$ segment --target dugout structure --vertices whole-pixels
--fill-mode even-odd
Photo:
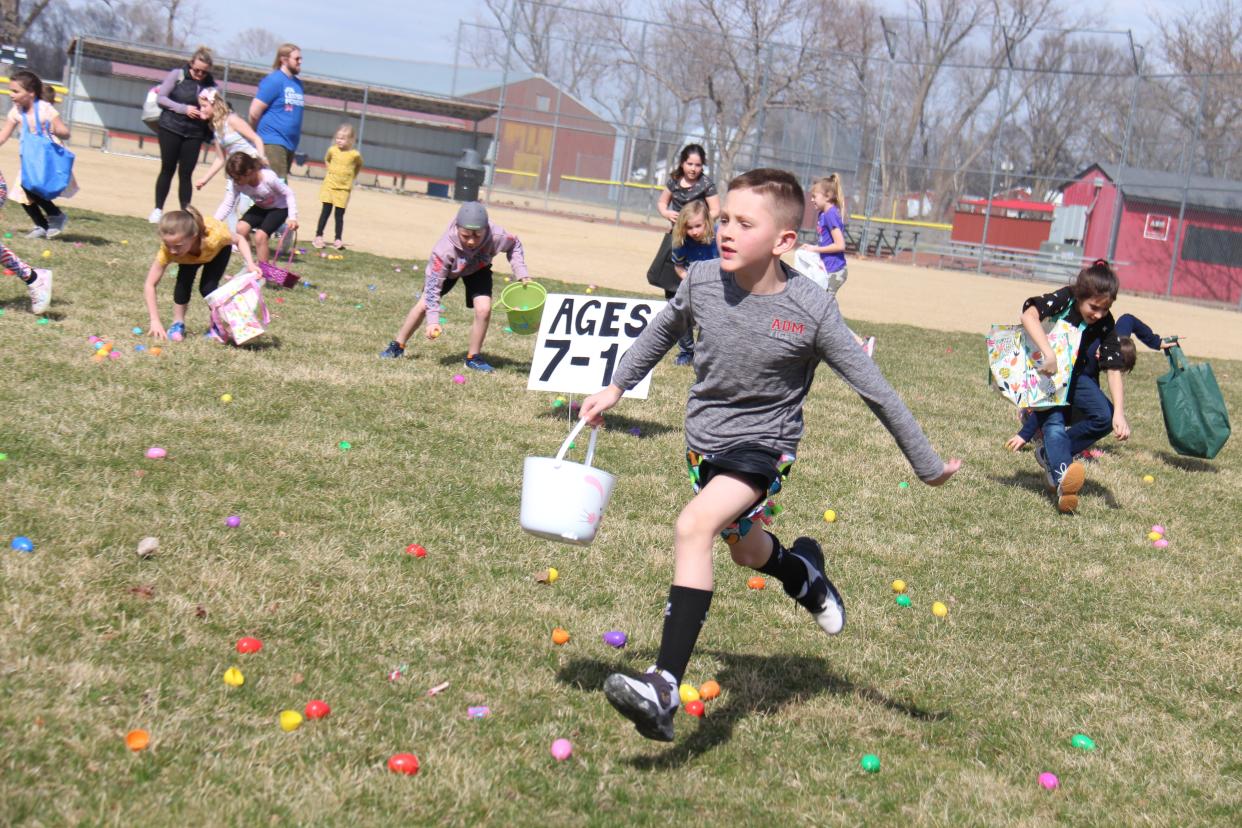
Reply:
[[[361,181],[404,189],[424,189],[438,195],[447,195],[463,150],[473,149],[484,155],[490,150],[492,137],[481,124],[496,115],[497,107],[490,103],[316,74],[313,62],[305,61],[310,70],[299,75],[307,98],[302,137],[297,152],[306,156],[306,165],[299,170],[317,177],[322,175],[322,158],[342,122],[354,125],[366,165]],[[148,90],[171,69],[185,64],[189,54],[182,50],[104,38],[79,36],[69,43],[69,83],[62,110],[68,123],[91,134],[92,144],[109,150],[121,141],[135,142],[140,151],[158,153],[155,137],[141,120],[141,107]],[[221,59],[212,70],[218,85],[235,111],[244,118],[259,82],[272,71],[271,65]]]
[[[1227,303],[1237,306],[1242,303],[1242,181],[1097,163],[1084,169],[1061,187],[1064,204],[1085,206],[1087,218],[1083,242],[1085,259],[1105,258],[1118,261],[1117,270],[1123,289]],[[1110,239],[1115,239],[1115,250],[1109,250]]]

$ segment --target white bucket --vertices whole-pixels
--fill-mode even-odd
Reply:
[[[595,450],[598,428],[592,429],[584,465],[563,459],[570,444],[587,423],[580,419],[561,446],[555,458],[527,457],[524,462],[520,523],[523,530],[540,537],[585,546],[592,544],[615,483],[615,477],[591,465]]]

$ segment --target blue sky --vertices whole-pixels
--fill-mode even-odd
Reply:
[[[285,3],[256,3],[252,0],[204,0],[203,5],[210,11],[209,27],[216,35],[210,39],[225,53],[230,38],[240,30],[258,25],[307,48],[452,63],[459,21],[493,23],[493,19],[482,0],[436,0],[362,0],[354,5],[338,0],[297,0],[293,15]],[[1159,7],[1174,12],[1173,4],[1159,4],[1149,0],[1104,0],[1096,17],[1098,28],[1121,29],[1133,26],[1137,39],[1148,39],[1152,32],[1148,19],[1148,8]],[[905,4],[900,0],[884,0],[883,5],[900,10]],[[353,8],[366,11],[355,21],[349,17]],[[314,73],[314,66],[305,66],[307,73]]]

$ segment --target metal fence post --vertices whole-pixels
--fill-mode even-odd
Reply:
[[[463,21],[459,20],[456,37],[454,54],[453,69],[450,88],[450,95],[456,98],[456,90],[460,57]]]
[[[891,28],[886,18],[881,17],[882,25],[889,58],[883,85],[880,112],[880,119],[873,146],[872,162],[864,210],[864,224],[859,243],[859,255],[866,255],[872,216],[877,198],[881,172],[880,167],[884,152],[884,144],[887,121],[891,98],[892,79],[895,69],[896,31]]]
[[[996,155],[997,145],[1006,114],[1013,72],[1013,63],[1011,45],[1007,28],[1002,26],[1006,59],[1008,70],[1002,91],[1001,106],[998,115],[998,122],[993,134],[989,156],[989,187],[981,240],[977,260],[976,272],[981,273],[987,250],[987,241],[995,188],[996,168]]]
[[[494,125],[494,132],[492,144],[493,154],[493,162],[488,176],[487,193],[487,201],[491,199],[496,171],[500,162],[501,144],[502,120],[508,81],[511,56],[513,45],[513,17],[516,13],[516,0],[515,0],[514,9],[510,16],[510,28],[505,30],[506,42],[506,49],[502,72],[501,84]]]
[[[1183,235],[1184,219],[1193,165],[1193,145],[1198,141],[1203,115],[1208,82],[1211,75],[1205,72],[1201,87],[1197,112],[1191,139],[1183,145],[1182,164],[1184,181],[1179,209],[1177,229],[1171,258],[1166,291],[1166,296],[1171,296],[1174,287],[1175,273],[1180,257],[1180,251]]]
[[[81,41],[82,35],[79,34],[75,39],[74,52],[70,60],[69,95],[66,105],[67,114],[66,119],[70,126],[74,126],[74,112],[76,100],[76,89],[77,83],[81,76]],[[105,141],[108,132],[105,128]]]
[[[1132,57],[1135,73],[1131,98],[1124,133],[1122,150],[1116,178],[1113,183],[1114,191],[1113,216],[1106,256],[1107,260],[1111,262],[1115,260],[1123,203],[1122,181],[1129,154],[1129,145],[1132,134],[1133,121],[1137,105],[1139,88],[1142,80],[1141,61],[1142,47],[1134,45],[1132,31],[1130,37]],[[1086,253],[1084,239],[1084,254]]]
[[[544,209],[548,209],[555,156],[563,94],[558,86],[557,91],[556,108],[554,115],[550,148],[549,152],[548,167],[546,174],[545,188]]]
[[[363,90],[363,97],[360,115],[360,121],[356,145],[357,149],[361,151],[363,144],[369,96],[369,85],[364,85]]]

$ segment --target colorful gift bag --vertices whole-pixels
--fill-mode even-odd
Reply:
[[[1062,406],[1067,403],[1072,371],[1080,345],[1082,329],[1061,319],[1045,320],[1045,329],[1056,358],[1057,368],[1055,375],[1049,376],[1038,371],[1039,351],[1028,344],[1025,331],[1021,325],[993,325],[987,339],[990,384],[1007,399],[1022,408],[1044,409]]]
[[[257,273],[244,272],[218,287],[205,298],[210,309],[213,326],[224,341],[240,345],[264,333],[270,318],[262,293],[263,280]]]

